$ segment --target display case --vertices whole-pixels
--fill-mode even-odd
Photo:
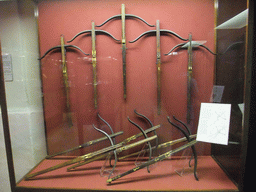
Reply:
[[[253,1],[203,0],[199,1],[161,0],[149,0],[145,1],[125,0],[121,2],[117,0],[93,0],[37,1],[23,0],[21,1],[0,1],[1,77],[1,104],[3,129],[10,182],[12,191],[166,191],[245,191],[244,182],[249,130],[252,129],[249,123],[250,114],[253,53],[254,25],[253,16],[254,10]]]

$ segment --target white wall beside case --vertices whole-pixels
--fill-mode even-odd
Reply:
[[[29,170],[45,157],[46,153],[46,146],[44,132],[44,123],[42,101],[42,96],[40,78],[40,63],[38,60],[39,55],[38,46],[38,42],[33,40],[38,39],[37,25],[37,21],[34,13],[35,9],[33,1],[0,1],[0,35],[2,50],[2,54],[8,54],[12,56],[12,64],[13,80],[5,82],[9,121],[15,170],[16,181],[20,180]],[[7,191],[9,184],[4,181],[9,181],[8,175],[5,170],[7,169],[5,155],[1,155],[0,162],[0,167],[4,170],[0,172],[0,177],[3,182],[0,186],[0,191]],[[3,134],[0,134],[0,139],[1,143],[4,141]],[[5,154],[5,149],[1,147],[1,154]]]

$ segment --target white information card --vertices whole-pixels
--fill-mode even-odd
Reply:
[[[231,104],[208,103],[207,103],[201,103],[200,113],[199,120],[197,135],[197,141],[219,144],[227,145],[228,143],[229,130],[230,120],[231,108]]]

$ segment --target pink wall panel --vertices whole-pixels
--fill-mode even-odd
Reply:
[[[175,116],[186,123],[187,103],[187,69],[188,57],[187,50],[179,50],[176,55],[164,56],[173,46],[183,42],[173,36],[161,36],[161,50],[162,72],[161,84],[162,110],[160,115],[157,114],[157,79],[156,56],[156,36],[145,37],[132,44],[127,42],[134,39],[142,33],[156,28],[150,28],[140,21],[133,19],[126,19],[126,27],[127,53],[126,57],[127,71],[127,99],[123,100],[122,59],[122,53],[121,46],[108,36],[100,35],[96,36],[98,92],[98,108],[94,109],[93,94],[93,82],[91,56],[86,56],[76,51],[67,51],[67,62],[70,85],[70,101],[74,126],[69,128],[65,119],[65,103],[64,86],[62,81],[61,56],[60,52],[53,52],[42,60],[42,74],[46,127],[49,153],[57,152],[102,136],[92,128],[92,123],[109,133],[108,129],[97,117],[98,112],[111,125],[115,132],[123,130],[124,134],[116,140],[120,141],[140,131],[128,122],[127,115],[145,129],[150,126],[134,116],[134,109],[150,118],[155,125],[162,124],[161,128],[157,131],[161,142],[181,137],[183,136],[167,122],[166,115]],[[121,13],[121,3],[125,4],[127,14],[134,14],[142,18],[151,24],[155,24],[156,20],[160,20],[160,28],[171,30],[184,38],[188,38],[188,34],[192,33],[193,40],[203,40],[207,41],[205,45],[214,51],[214,0],[201,0],[197,1],[185,0],[174,0],[170,1],[164,0],[157,1],[153,0],[143,1],[128,0],[120,1],[115,0],[103,1],[88,0],[86,1],[47,1],[39,3],[39,24],[40,50],[42,55],[50,48],[60,44],[60,35],[63,34],[66,42],[79,32],[91,29],[91,21],[98,25],[110,17]],[[214,78],[214,56],[203,49],[194,49],[193,55],[192,121],[189,126],[196,134],[200,106],[200,102],[209,102]],[[118,39],[121,39],[121,20],[113,20],[99,29],[106,30]],[[91,35],[82,35],[71,43],[78,46],[85,52],[91,54]],[[203,144],[199,146],[202,155],[209,154],[209,145]],[[81,152],[86,152],[104,147],[107,143],[100,143]]]

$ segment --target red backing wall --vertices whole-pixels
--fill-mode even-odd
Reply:
[[[93,94],[93,85],[91,56],[86,56],[76,51],[68,51],[66,55],[70,85],[70,100],[74,126],[69,128],[65,119],[65,102],[64,87],[62,79],[61,58],[60,52],[53,52],[43,59],[41,63],[44,98],[44,103],[48,150],[50,154],[72,147],[84,142],[103,136],[92,128],[92,123],[110,134],[106,126],[97,117],[98,112],[111,125],[115,132],[124,131],[124,135],[117,137],[118,142],[140,131],[128,122],[127,116],[146,129],[149,125],[135,116],[134,109],[148,117],[156,125],[161,123],[162,127],[157,132],[161,142],[182,137],[182,134],[168,123],[166,117],[174,115],[186,123],[187,101],[187,67],[188,59],[187,50],[179,50],[176,55],[164,56],[173,46],[183,42],[173,36],[161,36],[161,55],[162,67],[161,88],[162,106],[161,115],[157,115],[157,79],[156,56],[156,36],[145,37],[132,44],[127,42],[134,39],[142,33],[155,28],[150,28],[140,21],[133,19],[126,19],[126,28],[127,52],[126,58],[127,70],[127,99],[123,100],[122,61],[122,54],[121,45],[104,35],[96,35],[98,93],[98,108],[94,109]],[[39,24],[40,50],[42,55],[50,48],[60,44],[60,34],[64,35],[66,41],[70,40],[73,36],[82,31],[91,29],[91,21],[98,25],[110,17],[121,13],[121,3],[125,4],[127,14],[133,14],[139,16],[151,24],[155,24],[156,20],[160,20],[160,28],[171,30],[184,38],[188,38],[188,34],[192,33],[193,40],[203,40],[207,41],[205,45],[214,51],[214,0],[199,0],[195,1],[187,0],[182,1],[178,0],[150,0],[144,1],[126,0],[120,1],[114,0],[99,1],[95,0],[80,1],[47,1],[39,3]],[[201,102],[209,102],[214,78],[214,56],[204,49],[194,49],[193,54],[193,78],[192,101],[192,120],[189,126],[196,134]],[[99,28],[108,32],[118,39],[121,39],[121,20],[114,20]],[[85,52],[91,54],[91,36],[82,35],[71,43],[77,45]],[[206,144],[201,144],[197,147],[201,155],[206,155],[210,153],[210,146]],[[83,153],[102,148],[110,144],[105,142],[79,152]]]

